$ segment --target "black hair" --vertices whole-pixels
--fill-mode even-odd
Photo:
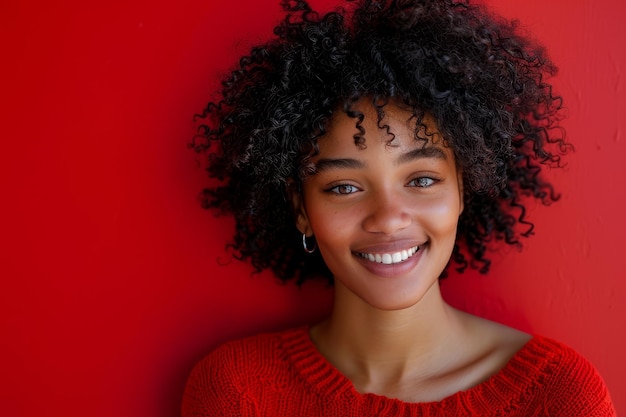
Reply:
[[[491,241],[500,241],[519,246],[519,237],[531,235],[534,225],[528,221],[524,199],[533,198],[547,204],[558,199],[553,187],[540,176],[542,166],[557,166],[570,146],[560,125],[563,104],[546,79],[557,72],[541,46],[522,34],[517,24],[495,16],[482,6],[454,0],[354,0],[335,10],[319,15],[305,1],[283,1],[286,17],[274,30],[274,38],[251,49],[222,83],[219,100],[208,103],[191,146],[207,160],[207,172],[218,183],[202,192],[202,204],[208,208],[215,208],[235,216],[236,228],[231,245],[237,258],[249,261],[258,271],[270,268],[281,280],[295,279],[299,282],[314,276],[332,277],[318,252],[310,256],[303,251],[287,187],[298,187],[309,174],[306,161],[317,151],[317,141],[324,135],[335,110],[359,119],[351,105],[366,98],[381,110],[390,99],[401,103],[418,115],[431,114],[453,152],[463,175],[465,208],[459,220],[457,240],[451,259],[461,272],[469,266],[486,273],[491,265],[486,253]]]

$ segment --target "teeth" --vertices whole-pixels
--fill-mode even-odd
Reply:
[[[401,252],[379,254],[363,253],[359,253],[359,257],[360,256],[373,262],[385,264],[393,264],[402,262],[406,260],[413,255],[419,250],[419,246],[416,246],[409,249],[400,251]]]

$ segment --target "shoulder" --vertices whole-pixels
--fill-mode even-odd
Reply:
[[[536,360],[552,379],[570,380],[575,381],[579,379],[586,379],[591,378],[597,382],[601,379],[592,364],[583,356],[574,349],[563,343],[547,337],[539,335],[535,335],[528,343],[525,348],[529,354],[529,358]]]
[[[583,356],[574,349],[565,344],[541,335],[529,335],[501,324],[467,315],[467,322],[472,333],[478,340],[479,352],[490,352],[488,374],[498,369],[482,388],[488,385],[490,392],[497,392],[501,398],[506,398],[510,407],[512,399],[527,412],[531,410],[542,410],[543,414],[553,416],[575,416],[608,417],[615,414],[606,385],[594,366]]]
[[[266,375],[271,368],[280,367],[289,359],[287,348],[289,343],[292,339],[304,336],[308,338],[306,326],[279,332],[264,333],[224,343],[206,356],[196,365],[193,372],[205,374],[213,380],[240,384],[244,384],[249,380],[254,378],[257,373]]]
[[[308,336],[307,328],[302,327],[280,332],[262,334],[224,343],[206,356],[195,365],[187,381],[183,401],[183,416],[197,416],[210,411],[214,415],[251,415],[244,408],[254,409],[255,386],[261,381],[278,378],[289,369],[288,345],[291,340]],[[220,414],[225,410],[230,410],[228,414]]]
[[[527,361],[526,366],[536,373],[537,381],[540,388],[550,415],[614,416],[615,412],[605,383],[593,365],[577,351],[562,343],[546,337],[535,335],[520,352],[517,358]]]
[[[244,374],[248,375],[259,371],[267,372],[267,366],[279,364],[288,358],[285,348],[287,343],[294,337],[307,334],[305,327],[270,333],[264,333],[228,342],[220,346],[204,358],[196,367],[209,368],[214,373],[225,373],[232,376]]]

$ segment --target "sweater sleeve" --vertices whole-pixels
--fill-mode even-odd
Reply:
[[[581,416],[590,417],[615,417],[616,413],[607,388],[603,380],[593,365],[578,353],[569,348],[564,348],[555,372],[551,375],[550,392],[550,400],[546,414],[550,416],[567,417]]]
[[[210,354],[196,365],[188,378],[183,397],[182,408],[182,417],[207,417],[219,416],[228,417],[245,416],[258,416],[254,402],[247,396],[246,383],[236,365],[237,361],[232,352],[225,345]]]

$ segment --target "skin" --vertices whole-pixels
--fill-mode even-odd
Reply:
[[[455,242],[458,219],[463,209],[463,177],[457,168],[452,150],[446,146],[432,118],[426,117],[419,136],[428,140],[414,140],[415,123],[410,113],[390,103],[385,108],[385,117],[380,125],[388,125],[394,136],[378,126],[374,109],[368,104],[358,102],[357,109],[364,113],[365,147],[354,145],[355,120],[340,112],[336,114],[329,131],[319,142],[319,154],[313,159],[318,171],[303,183],[301,193],[293,196],[298,229],[308,236],[314,236],[319,250],[335,278],[335,303],[331,317],[311,329],[311,338],[323,356],[351,381],[358,392],[379,394],[409,402],[438,401],[479,384],[498,371],[531,338],[527,334],[459,311],[446,304],[441,295],[438,278],[449,260]]]

